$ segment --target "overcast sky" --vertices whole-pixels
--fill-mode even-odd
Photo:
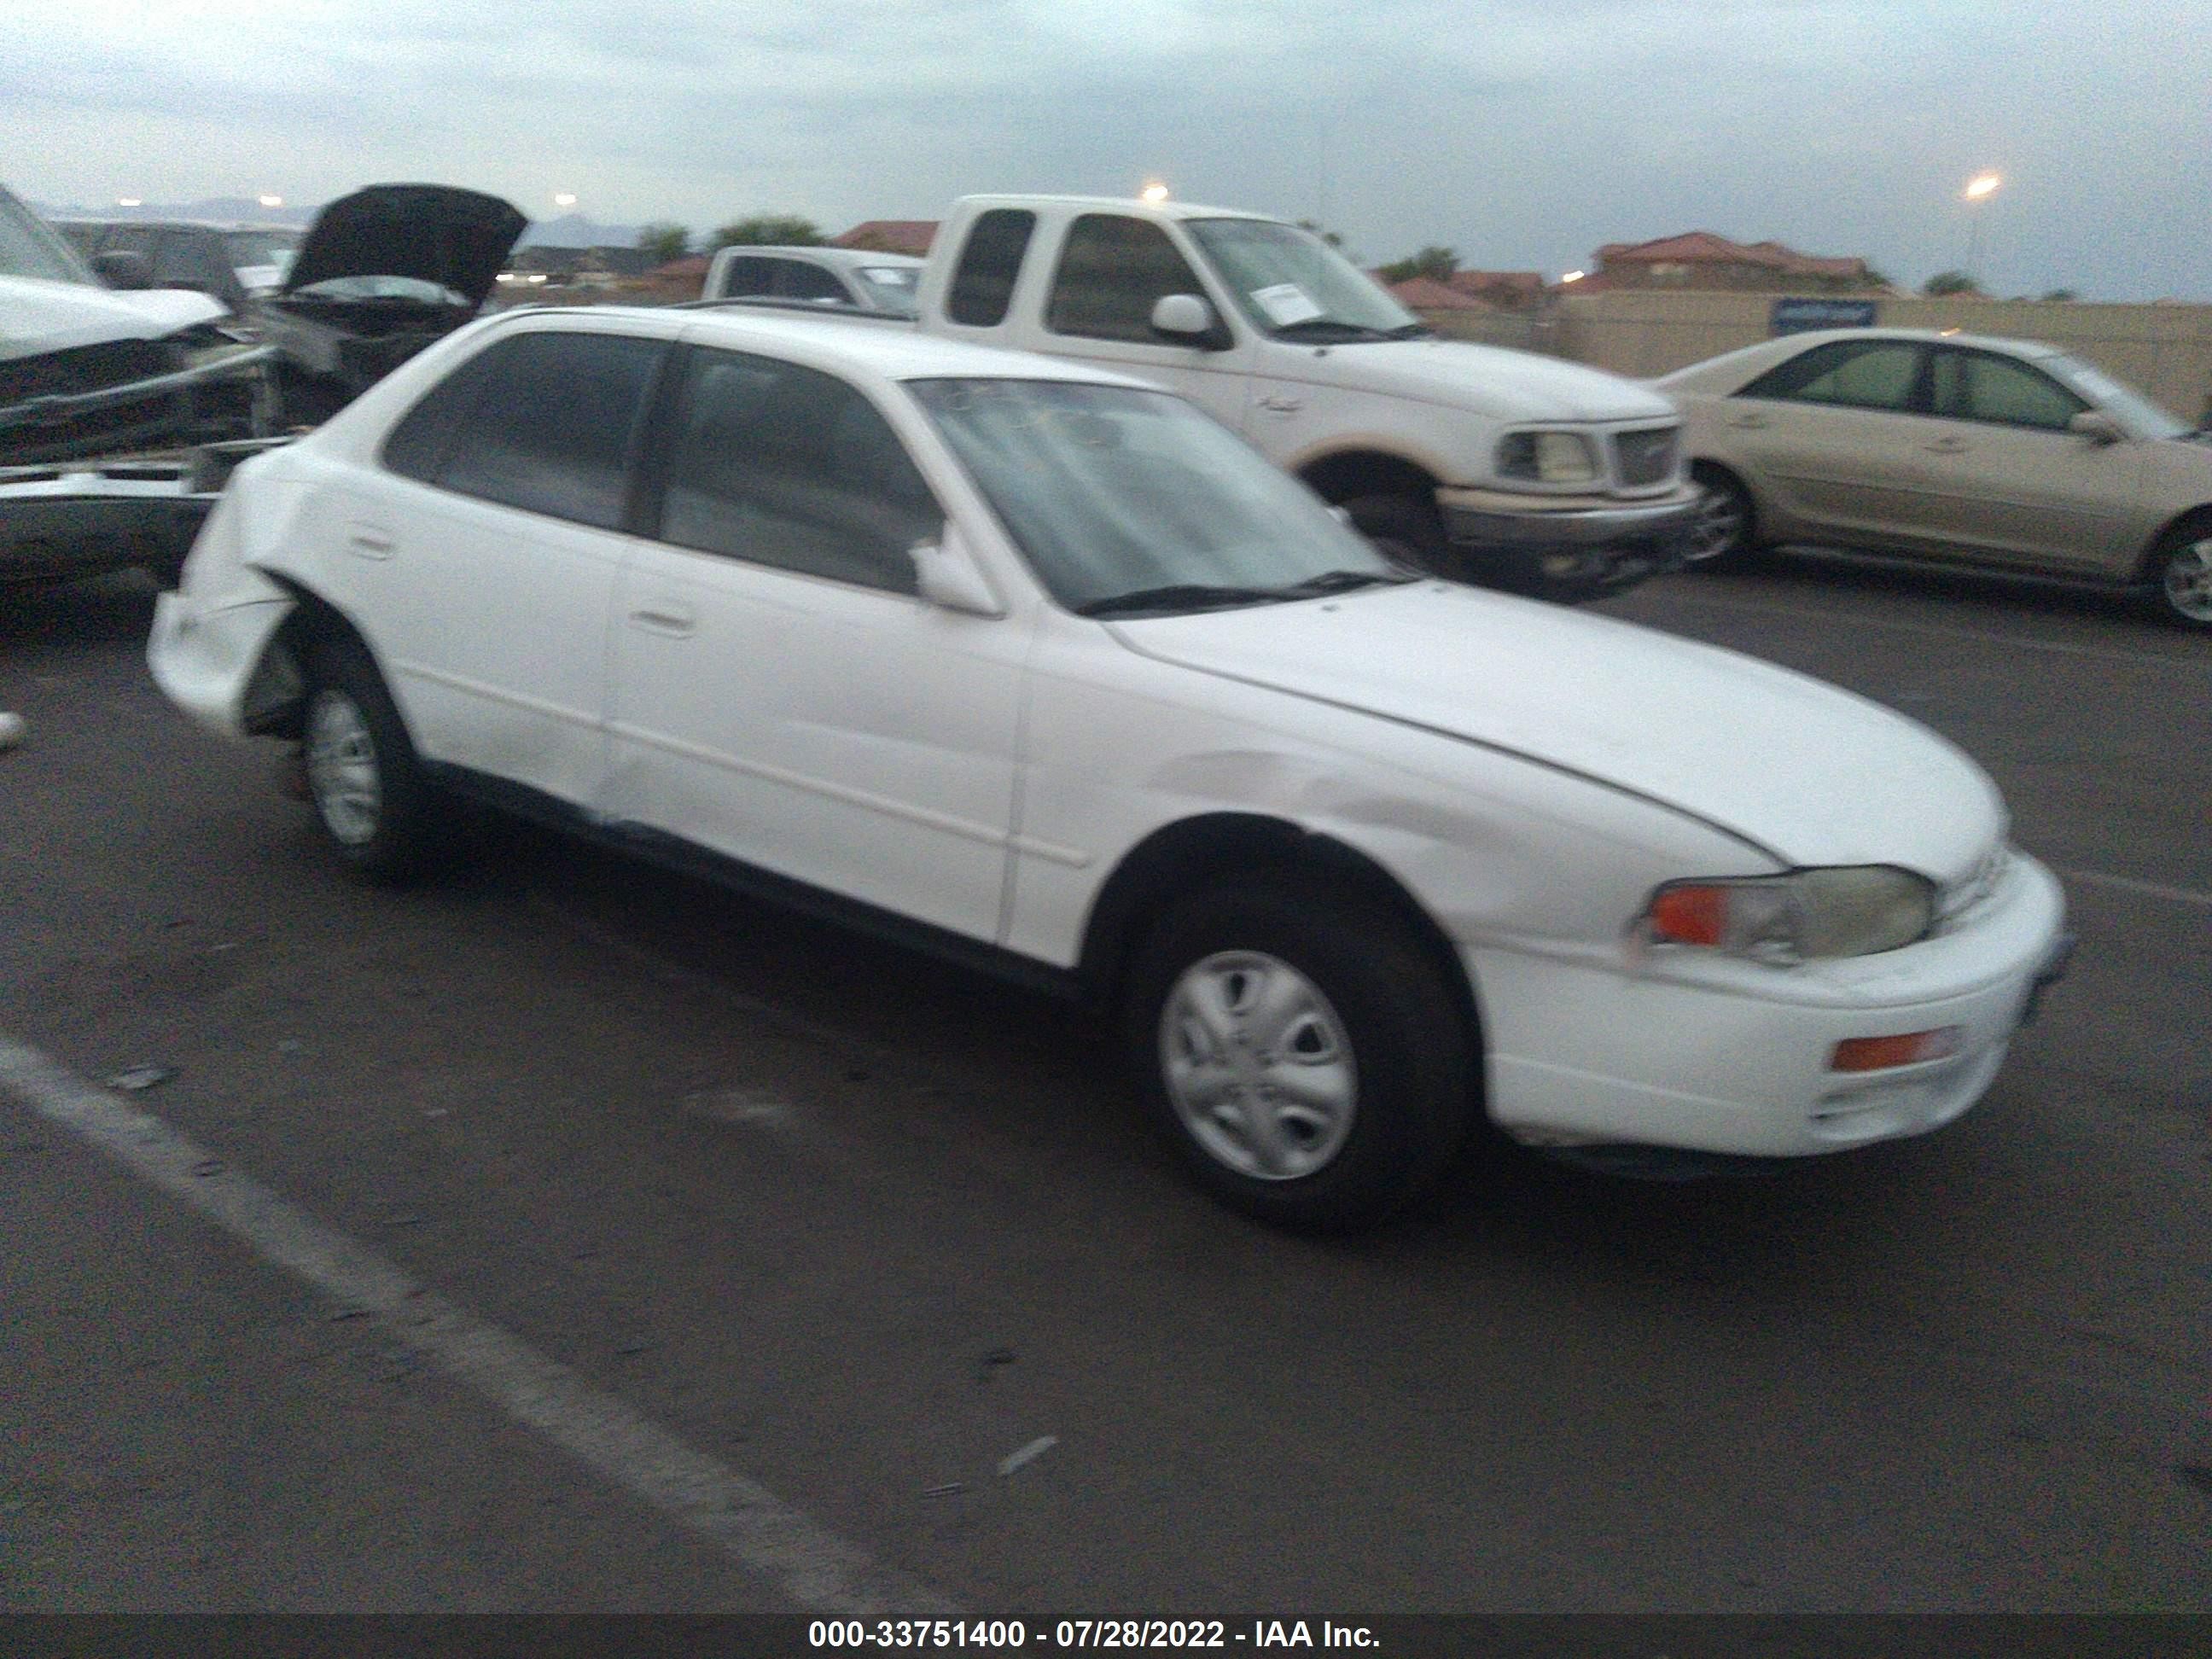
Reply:
[[[2005,294],[2072,286],[2097,299],[2212,298],[2212,0],[0,0],[0,181],[34,200],[79,205],[275,192],[298,204],[387,179],[460,183],[505,195],[534,219],[555,216],[556,191],[604,223],[672,218],[701,230],[757,210],[799,212],[833,232],[866,217],[938,218],[956,194],[1008,189],[1128,195],[1157,176],[1182,198],[1322,220],[1372,263],[1441,242],[1471,266],[1560,270],[1589,264],[1596,245],[1703,228],[1826,254],[1859,254],[1905,283],[1966,262],[1972,234],[1960,187],[1985,167],[2007,181],[1978,211],[1984,280]]]

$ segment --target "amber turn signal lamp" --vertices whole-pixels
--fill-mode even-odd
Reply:
[[[1908,1034],[1845,1039],[1835,1043],[1829,1066],[1831,1072],[1863,1073],[1911,1065],[1948,1057],[1960,1051],[1963,1028],[1954,1026]]]

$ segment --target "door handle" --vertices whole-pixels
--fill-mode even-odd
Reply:
[[[641,629],[674,637],[687,636],[695,631],[697,616],[688,607],[670,605],[636,609],[629,612],[629,621]]]
[[[367,525],[355,525],[349,529],[348,542],[349,549],[362,556],[378,559],[390,559],[396,544],[388,533],[374,526]]]
[[[1739,429],[1763,429],[1770,424],[1766,416],[1753,414],[1729,417],[1727,423],[1732,428]]]
[[[1923,447],[1929,453],[1940,454],[1955,454],[1964,453],[1971,447],[1964,441],[1957,438],[1948,437],[1931,441]]]
[[[1279,395],[1271,395],[1257,399],[1256,406],[1261,410],[1280,414],[1293,414],[1304,408],[1304,400]]]

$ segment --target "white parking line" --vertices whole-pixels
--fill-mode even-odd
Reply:
[[[2106,886],[2195,907],[2212,908],[2212,892],[2184,889],[2100,872],[2059,866],[2058,872],[2065,878]]]
[[[391,1334],[599,1474],[767,1579],[807,1611],[840,1616],[957,1618],[957,1610],[943,1597],[823,1530],[780,1499],[588,1383],[576,1372],[407,1278],[377,1254],[321,1224],[163,1123],[70,1073],[33,1049],[0,1036],[0,1089],[54,1125],[68,1129],[214,1221],[266,1259],[312,1284],[348,1310],[366,1313]]]
[[[1941,624],[1897,620],[1841,611],[1829,611],[1739,599],[1717,592],[1686,591],[1671,586],[1650,596],[1662,603],[1669,599],[1727,611],[1785,617],[1822,623],[1842,623],[1928,636],[1959,639],[2132,665],[2191,670],[2212,674],[2212,658],[2185,656],[2156,652],[2130,652]]]

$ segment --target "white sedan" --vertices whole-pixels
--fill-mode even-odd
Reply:
[[[507,313],[441,341],[308,436],[240,470],[158,613],[149,655],[166,693],[216,731],[302,743],[320,830],[344,863],[382,877],[416,871],[444,846],[447,802],[471,794],[1104,1005],[1119,1022],[1142,1093],[1199,1179],[1231,1205],[1286,1226],[1350,1227],[1378,1218],[1430,1186],[1486,1126],[1534,1146],[1797,1157],[1933,1130],[1980,1097],[2064,944],[2059,888],[2010,844],[1998,792],[1959,750],[1898,714],[1777,667],[1589,615],[1413,576],[1382,558],[1298,484],[1180,398],[1091,368],[824,320],[602,308]]]

